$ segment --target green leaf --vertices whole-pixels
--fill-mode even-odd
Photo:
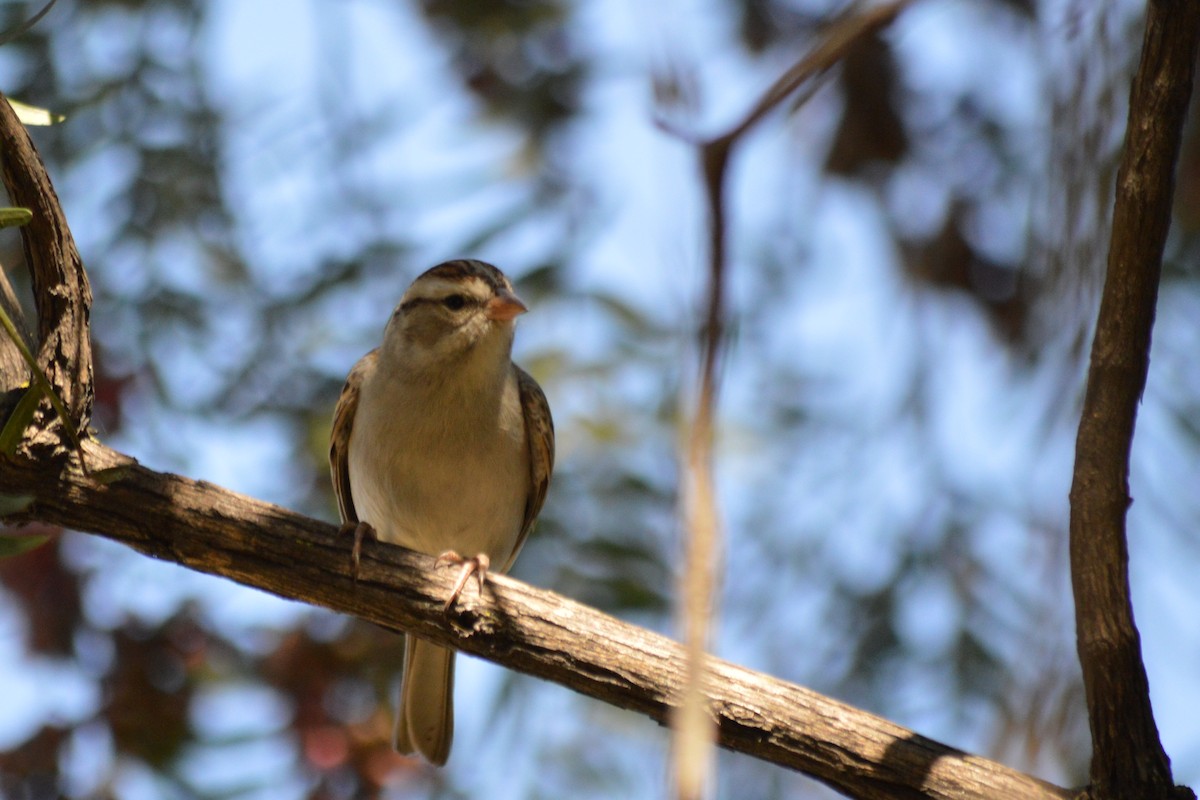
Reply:
[[[4,517],[25,510],[36,499],[30,495],[10,495],[0,494],[0,517]]]
[[[24,432],[31,421],[43,395],[43,389],[40,383],[28,387],[19,400],[0,432],[0,453],[11,456],[16,452],[17,447],[23,439]]]
[[[32,220],[32,210],[21,207],[0,207],[0,228],[15,227],[26,225]]]
[[[20,121],[25,125],[40,126],[46,126],[63,122],[66,119],[65,115],[52,112],[48,110],[19,102],[10,98],[9,102]]]
[[[46,543],[51,538],[45,535],[32,535],[30,536],[0,536],[0,558],[6,558],[20,555],[36,548]]]
[[[0,305],[0,323],[16,346],[32,373],[35,382],[42,388],[62,423],[68,438],[78,453],[82,470],[87,474],[88,470],[84,457],[80,437],[62,401],[55,392],[14,324],[4,308]]]

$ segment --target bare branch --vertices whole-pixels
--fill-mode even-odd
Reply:
[[[684,800],[700,798],[708,767],[712,735],[706,712],[707,674],[705,663],[721,549],[713,469],[714,419],[719,388],[718,369],[725,328],[725,274],[727,266],[725,192],[728,161],[735,143],[762,118],[792,94],[838,62],[855,43],[890,23],[911,0],[902,0],[860,13],[852,13],[829,28],[816,46],[779,78],[763,95],[742,120],[727,133],[702,145],[700,152],[709,221],[709,266],[705,319],[701,332],[701,370],[695,410],[684,446],[683,515],[687,532],[681,593],[685,643],[688,656],[687,676],[680,714],[673,725],[676,731],[674,760],[678,797]]]
[[[65,406],[75,429],[84,431],[90,416],[93,398],[92,357],[88,324],[92,297],[88,280],[55,192],[33,143],[4,96],[0,94],[0,161],[4,183],[13,204],[32,210],[33,218],[21,231],[26,259],[31,275],[38,318],[39,363],[54,390]]]
[[[772,110],[813,78],[823,73],[842,60],[853,45],[890,24],[900,12],[910,4],[912,0],[897,0],[863,11],[849,14],[832,25],[822,36],[819,44],[772,84],[742,121],[719,139],[732,141],[739,138]]]
[[[86,443],[88,461],[109,483],[87,478],[72,463],[66,471],[33,461],[0,460],[0,483],[8,492],[35,496],[36,500],[20,517],[98,533],[150,556],[223,577],[281,596],[359,617],[389,629],[405,631],[557,683],[616,706],[637,711],[663,724],[684,683],[684,652],[676,642],[560,596],[499,575],[489,576],[483,598],[468,590],[448,620],[441,609],[455,579],[455,569],[434,569],[434,559],[395,546],[365,541],[359,581],[352,578],[348,538],[338,536],[338,528],[204,482],[149,470],[100,444]],[[719,724],[718,741],[723,747],[804,772],[849,795],[864,798],[921,797],[962,800],[1004,797],[1065,800],[1073,794],[988,760],[965,754],[815,692],[712,658],[710,699]]]
[[[1133,84],[1125,144],[1118,176],[1108,263],[1076,447],[1076,459],[1071,495],[1070,550],[1079,655],[1082,668],[1093,743],[1090,796],[1094,798],[1141,797],[1147,798],[1194,797],[1189,789],[1174,789],[1169,762],[1156,729],[1129,593],[1126,529],[1129,459],[1137,407],[1145,386],[1163,249],[1170,221],[1175,165],[1190,94],[1200,32],[1200,3],[1153,0],[1149,5],[1141,61]]]

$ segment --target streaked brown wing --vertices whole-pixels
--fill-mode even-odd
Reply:
[[[511,566],[529,533],[545,501],[554,462],[554,433],[552,417],[546,397],[537,382],[525,371],[515,365],[529,450],[531,479],[530,491],[526,501],[524,518],[521,532],[515,548],[503,571],[507,571]]]
[[[332,481],[342,522],[358,522],[351,491],[349,471],[348,452],[350,439],[360,394],[361,385],[366,375],[373,370],[378,358],[378,349],[366,354],[352,367],[335,408],[330,438],[330,462]]]

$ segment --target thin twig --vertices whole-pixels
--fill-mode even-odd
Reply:
[[[49,0],[43,8],[26,20],[20,23],[16,26],[0,35],[0,47],[22,35],[28,31],[42,19],[53,7],[58,0]]]
[[[834,23],[823,33],[820,42],[808,53],[771,85],[741,121],[720,138],[731,141],[740,137],[803,85],[840,62],[851,48],[864,38],[889,25],[914,0],[897,0],[867,10],[851,12]]]
[[[724,340],[727,243],[725,196],[728,162],[734,145],[757,123],[781,103],[838,62],[856,43],[890,23],[911,0],[902,0],[842,18],[826,31],[817,45],[771,85],[740,122],[723,135],[704,143],[700,151],[709,220],[709,268],[705,321],[702,330],[702,361],[695,410],[685,445],[683,507],[687,533],[681,593],[687,663],[687,677],[675,727],[674,755],[677,796],[682,800],[701,798],[709,770],[714,730],[708,706],[706,654],[714,606],[721,542],[713,475],[714,418],[719,389],[719,362]]]

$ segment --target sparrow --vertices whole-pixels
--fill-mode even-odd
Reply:
[[[441,263],[417,277],[403,295],[386,325],[381,346],[363,356],[351,369],[334,412],[330,450],[332,480],[344,529],[356,533],[353,554],[356,573],[359,545],[363,534],[464,566],[446,608],[450,608],[473,571],[482,591],[484,574],[491,564],[504,573],[510,568],[544,504],[554,460],[554,431],[547,399],[534,379],[511,361],[515,318],[528,311],[505,275],[495,267],[479,260],[461,259]],[[446,763],[452,742],[454,651],[408,635],[394,735],[395,748],[403,753],[418,753],[434,766]]]

